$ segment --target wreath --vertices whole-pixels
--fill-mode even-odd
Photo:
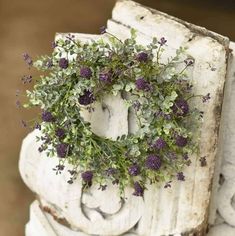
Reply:
[[[174,57],[162,61],[162,56],[167,47],[167,40],[163,38],[153,38],[151,43],[147,46],[139,45],[136,41],[136,32],[131,29],[131,37],[122,41],[102,28],[102,33],[106,35],[98,40],[92,40],[88,42],[82,42],[78,40],[71,34],[52,43],[54,50],[51,56],[42,56],[34,62],[28,54],[24,54],[24,59],[30,67],[34,66],[37,70],[44,71],[43,75],[35,79],[35,84],[32,91],[27,91],[28,103],[23,106],[27,108],[36,106],[41,108],[41,114],[33,123],[36,129],[40,129],[42,136],[36,137],[41,143],[39,152],[45,151],[48,156],[58,156],[59,162],[55,169],[57,175],[64,170],[66,161],[74,166],[70,171],[71,177],[67,182],[71,184],[80,174],[85,188],[98,183],[102,191],[106,189],[108,181],[118,185],[122,195],[126,186],[133,186],[133,194],[142,197],[147,184],[160,183],[165,183],[164,188],[170,187],[171,181],[175,178],[181,181],[185,180],[183,169],[185,165],[191,165],[190,157],[199,152],[199,126],[204,113],[197,109],[190,101],[195,95],[192,90],[193,85],[187,74],[189,66],[193,66],[194,61],[186,56],[186,49],[181,47],[177,49]],[[92,132],[90,123],[85,121],[81,114],[81,110],[85,109],[89,112],[93,112],[97,103],[102,101],[107,94],[114,96],[121,94],[127,107],[133,111],[136,117],[138,128],[136,132],[121,136],[114,140],[99,136]],[[23,83],[31,82],[33,76],[23,76]],[[210,98],[209,93],[205,96],[201,96],[204,103]]]

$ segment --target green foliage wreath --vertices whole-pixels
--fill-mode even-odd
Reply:
[[[176,55],[163,63],[162,56],[166,48],[167,42],[165,38],[158,39],[154,38],[148,46],[137,45],[135,31],[131,30],[131,37],[122,42],[114,36],[106,32],[104,37],[96,41],[84,42],[75,39],[74,35],[69,35],[64,39],[57,40],[53,45],[55,49],[51,56],[45,56],[33,62],[27,53],[23,55],[26,63],[46,73],[37,79],[32,91],[26,91],[30,102],[24,107],[38,106],[43,110],[36,127],[41,130],[42,136],[37,138],[42,142],[39,152],[45,151],[48,156],[59,156],[59,162],[55,169],[56,173],[63,171],[65,162],[72,164],[74,168],[70,171],[71,177],[67,183],[71,183],[81,174],[85,187],[89,187],[93,183],[98,183],[103,191],[107,186],[107,181],[111,180],[113,184],[118,184],[122,194],[127,184],[134,187],[134,195],[142,196],[147,183],[164,182],[168,188],[173,177],[183,182],[185,177],[182,171],[185,165],[190,165],[190,156],[198,151],[198,141],[195,131],[202,117],[202,113],[190,104],[189,100],[195,96],[192,92],[192,84],[187,75],[188,67],[193,65],[193,60],[186,57],[185,48],[180,48],[176,51]],[[138,131],[133,134],[128,134],[113,140],[98,136],[92,132],[90,124],[83,119],[79,111],[84,108],[91,112],[95,109],[94,103],[101,101],[108,94],[116,95],[121,94],[128,108],[134,110],[138,122]],[[209,94],[203,97],[203,102],[209,99]],[[26,77],[24,83],[29,82]]]

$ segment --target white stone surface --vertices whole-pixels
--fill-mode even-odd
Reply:
[[[197,228],[207,220],[207,214],[210,198],[210,188],[213,175],[218,142],[218,128],[220,117],[219,108],[222,100],[221,96],[226,72],[226,51],[227,39],[202,29],[180,21],[161,13],[147,9],[131,1],[119,1],[113,11],[112,19],[108,23],[108,30],[122,39],[129,37],[129,27],[137,28],[137,41],[142,44],[148,44],[154,36],[167,38],[168,44],[164,60],[170,56],[174,55],[176,49],[180,46],[188,46],[188,55],[195,59],[195,64],[190,73],[191,79],[195,81],[195,94],[206,94],[210,92],[212,98],[209,104],[201,108],[205,113],[205,119],[202,127],[201,144],[201,150],[202,156],[207,156],[208,166],[202,168],[196,156],[192,158],[193,162],[191,167],[186,169],[186,181],[182,183],[173,183],[172,189],[164,189],[160,186],[149,186],[143,199],[132,196],[132,190],[127,187],[126,194],[127,198],[125,202],[120,203],[117,193],[117,189],[110,184],[106,192],[97,191],[97,186],[93,186],[88,192],[82,192],[81,181],[79,177],[72,186],[67,184],[69,177],[67,164],[65,171],[60,175],[56,176],[52,169],[58,162],[58,158],[48,158],[43,154],[39,154],[37,150],[39,145],[35,140],[36,131],[28,135],[23,142],[22,147],[19,166],[22,177],[30,189],[38,194],[42,204],[50,207],[56,216],[63,217],[68,221],[71,226],[72,230],[58,226],[56,222],[41,211],[36,202],[31,207],[31,219],[26,229],[27,236],[35,235],[52,236],[76,235],[80,236],[91,235],[107,236],[122,235],[156,236],[173,234],[177,235]],[[89,114],[85,112],[84,117],[91,122],[93,131],[102,136],[106,136],[114,139],[119,135],[128,132],[128,117],[127,110],[121,98],[107,97],[105,103],[108,110],[102,109],[102,105],[97,104],[97,113]],[[76,34],[81,40],[89,40],[94,36]],[[130,120],[133,115],[129,114],[129,123],[134,123],[134,119]],[[118,128],[113,124],[119,123]],[[136,126],[132,126],[132,133]],[[62,37],[67,36],[63,33]]]

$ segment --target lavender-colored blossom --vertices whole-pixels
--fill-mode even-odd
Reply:
[[[47,61],[46,64],[47,68],[51,68],[53,65],[53,61],[51,59]]]
[[[166,153],[168,154],[166,155],[169,160],[173,161],[178,158],[177,157],[177,156],[175,152],[168,152],[170,153]]]
[[[43,111],[42,113],[42,117],[41,115],[43,121],[46,122],[54,122],[55,120],[55,119],[51,112],[47,111]]]
[[[159,137],[153,145],[153,147],[157,149],[161,149],[165,148],[167,143],[163,140],[165,139],[160,138]]]
[[[159,170],[161,166],[162,163],[160,157],[156,155],[152,154],[148,156],[146,160],[145,164],[148,169],[155,170]]]
[[[86,171],[82,173],[81,176],[84,182],[89,183],[91,183],[93,178],[93,172],[91,171]]]
[[[137,196],[141,196],[142,197],[144,193],[144,189],[140,184],[139,182],[135,182],[134,185],[134,191],[133,195]]]
[[[184,116],[188,114],[189,110],[189,106],[187,101],[183,99],[177,99],[175,102],[175,103],[172,108],[173,112],[177,115],[180,116]]]
[[[209,92],[208,94],[202,97],[203,104],[204,103],[205,103],[211,99],[210,94]]]
[[[19,100],[17,100],[16,103],[16,107],[19,108],[21,107],[21,104]]]
[[[42,130],[41,129],[41,125],[39,123],[35,123],[34,129]]]
[[[103,26],[101,27],[100,28],[100,33],[102,34],[106,33],[106,28],[107,27]]]
[[[63,69],[67,69],[69,64],[68,60],[65,58],[61,58],[59,61],[59,67]]]
[[[32,81],[32,76],[30,75],[24,75],[21,79],[21,80],[23,83],[24,84],[33,82]]]
[[[150,89],[150,85],[144,78],[140,78],[136,80],[135,83],[137,89],[140,90],[149,91]]]
[[[69,145],[66,143],[61,143],[56,146],[56,150],[58,157],[63,158],[64,158],[68,155],[69,151]]]
[[[132,176],[136,176],[140,174],[140,169],[138,165],[137,164],[133,164],[135,165],[130,166],[128,170],[128,173]]]
[[[188,58],[184,60],[184,63],[187,65],[185,66],[190,66],[194,64],[194,60],[192,58]]]
[[[103,72],[105,73],[100,73],[99,76],[99,80],[106,83],[110,83],[111,82],[111,78],[112,74],[109,72]]]
[[[55,132],[56,136],[60,139],[63,139],[65,136],[65,130],[61,128],[58,128]]]
[[[88,79],[92,76],[92,72],[90,68],[88,67],[82,67],[80,70],[80,76],[84,78]]]
[[[136,55],[136,60],[140,62],[147,62],[148,60],[148,54],[145,52],[141,52]]]
[[[88,90],[85,90],[83,96],[82,94],[79,98],[79,102],[80,104],[86,106],[84,105],[88,105],[94,102],[94,100],[95,100],[92,92]]]
[[[33,61],[31,57],[30,57],[28,53],[23,53],[23,58],[27,65],[32,66],[33,65]]]
[[[53,41],[51,44],[52,49],[55,49],[57,46],[57,42]]]
[[[184,160],[188,160],[189,158],[188,154],[186,152],[184,155],[183,153],[183,158]]]
[[[136,111],[139,111],[141,106],[141,104],[137,99],[135,102],[134,100],[133,107]]]
[[[180,147],[183,147],[187,145],[188,141],[188,139],[182,136],[178,135],[177,136],[175,142],[176,145]]]
[[[184,172],[178,172],[177,175],[177,179],[180,181],[185,181],[185,177],[183,173]]]
[[[161,40],[158,42],[161,46],[162,46],[166,44],[167,40],[163,37],[159,39]]]
[[[206,166],[207,164],[206,156],[202,157],[199,159],[201,166],[202,167]]]
[[[108,168],[106,171],[107,176],[112,176],[116,174],[117,173],[117,169],[113,168]]]

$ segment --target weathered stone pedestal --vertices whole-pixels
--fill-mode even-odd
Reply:
[[[192,157],[192,166],[185,168],[186,182],[173,182],[172,187],[167,189],[151,185],[145,193],[143,198],[132,196],[132,189],[126,188],[126,201],[120,201],[117,187],[110,184],[106,191],[100,191],[96,185],[86,192],[82,191],[81,179],[77,179],[72,185],[67,184],[69,176],[67,165],[61,175],[56,175],[52,170],[58,162],[57,157],[47,158],[44,154],[37,151],[40,144],[36,142],[35,137],[38,131],[31,132],[23,141],[19,165],[22,178],[30,189],[37,194],[37,198],[30,207],[30,220],[26,227],[26,236],[85,236],[89,235],[98,236],[112,236],[117,235],[134,236],[201,235],[205,235],[208,227],[208,223],[213,224],[216,218],[216,203],[225,204],[218,207],[219,212],[228,223],[235,226],[234,217],[230,219],[224,209],[229,207],[229,216],[235,216],[235,211],[225,198],[229,195],[231,200],[234,193],[234,175],[233,171],[235,162],[232,154],[233,122],[231,118],[233,114],[231,110],[233,96],[234,68],[234,62],[229,56],[229,40],[224,37],[169,16],[165,14],[142,6],[131,1],[118,1],[113,11],[112,18],[108,22],[108,31],[122,40],[130,36],[130,28],[135,28],[137,32],[137,41],[144,45],[149,43],[153,37],[165,37],[168,41],[166,52],[163,61],[172,56],[180,46],[188,46],[188,55],[194,59],[195,63],[190,72],[190,78],[196,82],[195,93],[200,94],[211,93],[211,100],[206,106],[198,105],[204,112],[204,121],[201,128],[201,139],[200,149],[201,155]],[[135,115],[125,107],[123,99],[119,96],[109,96],[103,99],[107,109],[101,109],[101,104],[96,104],[95,112],[91,114],[83,113],[84,118],[91,123],[93,132],[112,138],[131,132],[136,132]],[[219,192],[218,199],[211,197],[212,184],[214,187],[214,195],[217,196],[219,168],[222,156],[227,156],[222,170],[225,180]],[[227,77],[227,82],[220,142],[221,147],[218,152],[218,139],[224,83]],[[101,37],[96,35],[74,34],[77,38],[84,41]],[[199,160],[201,156],[207,156],[207,166],[201,168]],[[210,202],[211,204],[210,219],[208,218]],[[57,38],[66,36],[63,34],[57,34]],[[227,73],[227,62],[231,63]],[[217,171],[213,170],[217,161]]]

